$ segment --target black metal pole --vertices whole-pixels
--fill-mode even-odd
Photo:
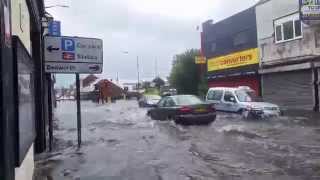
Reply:
[[[51,74],[49,73],[47,74],[48,90],[48,111],[49,115],[48,113],[49,129],[49,151],[51,152],[53,149],[53,115],[52,98],[52,87]]]
[[[77,110],[77,123],[78,139],[78,148],[81,148],[81,112],[80,95],[80,78],[78,72],[76,75],[76,94]]]

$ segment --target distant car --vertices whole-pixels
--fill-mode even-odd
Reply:
[[[160,92],[161,96],[163,97],[168,96],[172,96],[177,95],[177,90],[173,88],[171,88],[168,86],[163,86],[165,87],[161,87]]]
[[[144,95],[139,99],[138,104],[139,102],[139,107],[153,107],[160,101],[161,97],[157,95]]]
[[[262,117],[279,116],[281,113],[279,106],[271,103],[263,102],[262,98],[259,98],[253,90],[247,87],[230,88],[224,87],[218,87],[214,88],[210,88],[207,93],[206,100],[207,102],[214,103],[217,110],[222,111],[234,112],[241,113],[244,118],[255,117]]]
[[[177,124],[190,125],[198,125],[209,124],[215,121],[216,117],[216,111],[214,105],[207,103],[203,101],[197,97],[192,95],[177,95],[175,96],[168,96],[161,99],[155,108],[148,110],[148,114],[152,119],[159,120],[174,120]]]

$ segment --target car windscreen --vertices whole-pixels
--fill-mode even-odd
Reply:
[[[262,99],[256,95],[254,91],[238,90],[236,91],[235,92],[235,93],[237,97],[240,102],[258,102],[262,101]]]
[[[202,104],[204,102],[198,98],[199,97],[186,95],[184,96],[177,96],[173,97],[173,98],[177,105],[181,106],[188,105]]]

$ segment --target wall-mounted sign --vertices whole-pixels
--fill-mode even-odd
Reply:
[[[243,66],[257,64],[259,63],[258,48],[255,48],[251,49],[243,51],[230,54],[229,55],[212,58],[208,60],[208,72],[221,70],[233,68]]]
[[[300,12],[301,20],[320,20],[320,0],[299,0],[300,8]]]
[[[195,59],[195,63],[198,64],[206,64],[206,58],[202,56],[196,56]]]
[[[61,22],[59,21],[51,21],[49,24],[48,28],[49,30],[49,36],[61,36]]]
[[[34,67],[33,60],[30,56],[28,51],[24,46],[21,40],[17,36],[13,36],[13,57],[15,65],[14,68],[15,89],[16,111],[17,113],[16,118],[17,134],[15,134],[17,141],[15,141],[17,149],[16,150],[16,165],[19,167],[23,161],[26,155],[35,139],[36,135],[35,122],[35,99],[34,88],[33,84],[35,75],[34,72]]]
[[[93,73],[95,74],[102,73],[103,61],[103,44],[102,40],[98,39],[91,38],[69,37],[60,37],[47,36],[45,39],[45,68],[46,72],[53,73]]]

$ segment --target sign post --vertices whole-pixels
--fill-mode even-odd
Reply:
[[[59,21],[50,21],[49,24],[49,28],[48,26],[49,30],[49,35],[52,36],[61,36],[61,22]]]
[[[103,44],[102,40],[93,38],[70,37],[62,36],[45,36],[45,71],[48,73],[63,73],[76,74],[76,92],[77,114],[77,126],[78,144],[78,148],[82,147],[81,146],[81,113],[80,90],[80,73],[89,74],[97,74],[102,73],[103,63]]]
[[[76,95],[77,111],[77,125],[78,141],[78,148],[82,147],[81,146],[81,110],[80,93],[80,77],[79,73],[76,73]]]

